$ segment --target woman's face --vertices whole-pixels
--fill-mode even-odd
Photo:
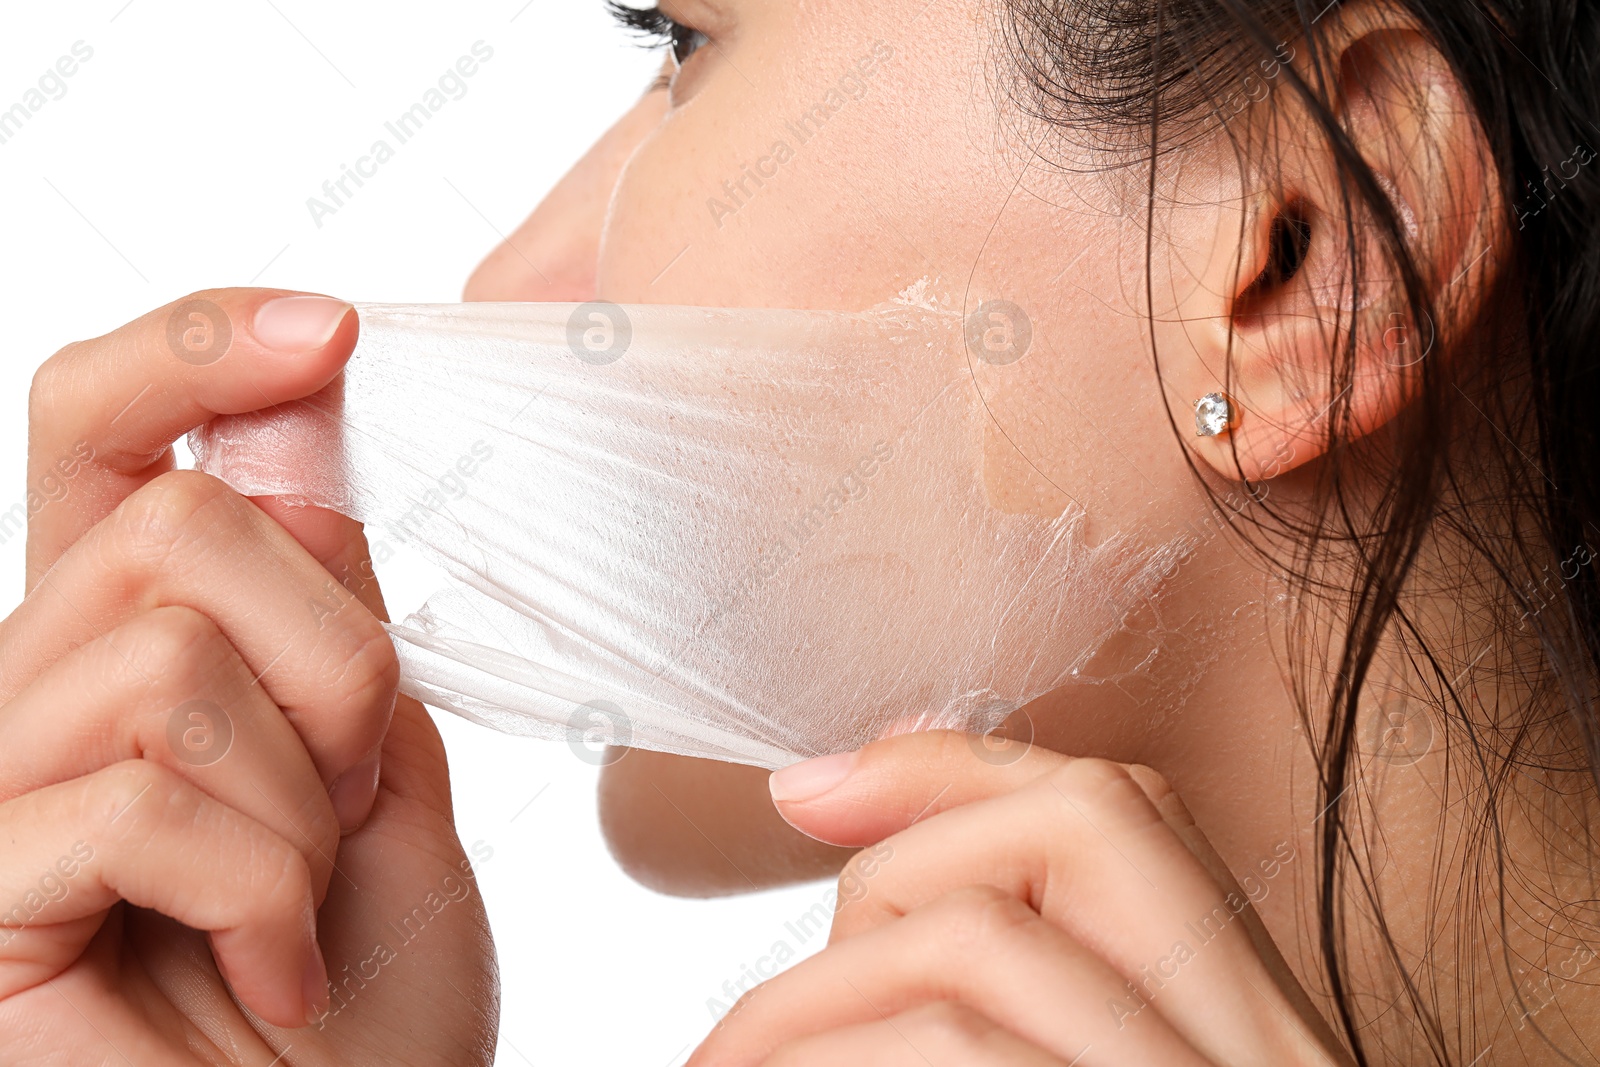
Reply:
[[[1138,527],[1172,533],[1174,518],[1195,506],[1192,479],[1172,438],[1151,362],[1145,305],[1143,212],[1144,168],[1106,169],[1117,160],[1073,148],[1015,106],[1000,14],[975,0],[673,0],[661,10],[694,32],[678,32],[680,64],[666,89],[648,93],[474,276],[466,294],[473,299],[559,299],[722,306],[863,309],[910,290],[978,320],[979,335],[1002,350],[1032,333],[1021,359],[973,360],[976,381],[995,417],[986,456],[990,497],[1005,509],[1057,511],[1068,496],[1085,506],[1098,536]],[[1218,223],[1215,190],[1196,200],[1213,206],[1173,210],[1162,222],[1163,239],[1184,254],[1156,257],[1181,276],[1157,288],[1157,310],[1181,296],[1190,268],[1201,270]],[[1181,322],[1156,325],[1165,358],[1182,345]],[[1173,397],[1176,412],[1194,400]]]
[[[703,34],[666,89],[650,92],[598,142],[469,281],[466,298],[863,310],[906,293],[966,317],[978,336],[1002,348],[1031,336],[1024,350],[968,359],[988,413],[982,462],[989,501],[1008,511],[1056,516],[1072,500],[1084,508],[1091,543],[1119,536],[1143,550],[1183,536],[1194,548],[1187,561],[1084,669],[1084,677],[1116,684],[1064,687],[1027,706],[1012,730],[1059,751],[1181,769],[1234,765],[1236,751],[1208,761],[1193,752],[1251,731],[1218,731],[1211,715],[1180,716],[1182,708],[1233,707],[1252,670],[1268,691],[1279,685],[1269,651],[1235,640],[1242,657],[1220,673],[1207,641],[1237,638],[1261,585],[1231,543],[1188,463],[1190,406],[1224,381],[1226,273],[1239,249],[1239,177],[1226,138],[1164,157],[1153,228],[1146,225],[1148,167],[1076,145],[1017,107],[1012,59],[1003,52],[1004,13],[983,0],[671,0],[670,15]],[[765,775],[748,769],[636,753],[607,770],[600,807],[612,849],[638,878],[687,893],[745,888],[751,870],[774,882],[826,873],[841,857],[809,854],[768,802]],[[685,812],[683,827],[658,813],[662,794]],[[771,856],[806,857],[779,871]],[[1161,379],[1150,356],[1153,341],[1161,353]]]

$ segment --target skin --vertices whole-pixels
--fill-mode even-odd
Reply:
[[[1341,1063],[1309,921],[1316,782],[1276,648],[1275,581],[1216,527],[1195,474],[1270,483],[1276,505],[1302,506],[1318,459],[1322,320],[1342,278],[1338,242],[1318,238],[1291,282],[1252,286],[1271,255],[1271,220],[1289,191],[1338,229],[1333,159],[1290,102],[1280,111],[1277,186],[1245,173],[1220,135],[1192,145],[1162,174],[1147,304],[1141,172],[1105,169],[1115,158],[1046,137],[991,92],[993,26],[968,3],[681,0],[669,12],[710,40],[608,132],[468,282],[465,298],[867,308],[920,281],[958,311],[999,296],[1025,307],[1037,341],[1022,361],[974,370],[996,422],[985,443],[985,485],[996,508],[1048,514],[1077,499],[1101,536],[1128,533],[1147,546],[1192,537],[1187,560],[1088,672],[1108,681],[1042,697],[1012,724],[1035,743],[1001,748],[954,734],[888,739],[841,763],[779,774],[633,751],[605,769],[602,818],[617,860],[639,880],[671,892],[711,895],[835,873],[868,894],[840,911],[828,949],[741,1002],[696,1054],[696,1063],[922,1062],[928,1049],[972,1063]],[[268,352],[256,313],[280,293],[230,289],[206,294],[233,326],[234,347],[203,367],[175,358],[165,339],[170,307],[54,356],[34,381],[29,485],[83,440],[93,447],[71,495],[43,507],[30,524],[28,600],[0,628],[0,753],[0,814],[0,827],[25,850],[6,872],[10,900],[80,839],[95,848],[68,892],[0,948],[0,1048],[16,1063],[68,1046],[90,1060],[109,1042],[131,1062],[266,1063],[291,1043],[286,1063],[489,1063],[496,1023],[494,964],[480,899],[469,889],[319,1026],[293,1028],[324,1000],[321,979],[367,961],[383,924],[452,879],[470,884],[470,862],[452,827],[443,746],[422,707],[394,696],[394,666],[360,530],[342,517],[243,499],[207,477],[173,471],[169,442],[216,413],[250,410],[316,391],[334,375],[355,341],[354,319]],[[1359,3],[1329,16],[1339,57],[1391,56],[1397,65],[1333,64],[1354,141],[1421,219],[1420,248],[1454,335],[1476,315],[1494,194],[1457,88],[1413,29]],[[1432,949],[1421,906],[1446,767],[1433,751],[1387,780],[1379,811],[1393,845],[1384,885],[1402,893],[1390,916],[1406,952]],[[1122,1027],[1105,1008],[1194,921],[1264,874],[1272,863],[1271,889]],[[1373,457],[1415,392],[1376,341],[1363,341],[1351,411]],[[237,760],[201,767],[168,742],[169,711],[181,697],[235,709]],[[1245,415],[1223,439],[1174,438],[1169,417],[1226,383]],[[1479,1020],[1510,1062],[1540,1062],[1538,1048],[1511,1043],[1492,997]],[[801,138],[787,127],[854,73],[827,125]],[[1387,1018],[1375,1032],[1407,1062],[1405,1024]],[[1378,339],[1391,311],[1380,296],[1357,327]],[[887,848],[894,860],[868,872],[864,845]],[[272,602],[241,602],[238,589],[282,591]],[[781,139],[792,150],[778,167],[760,162]],[[732,195],[749,165],[770,175]],[[1510,826],[1512,840],[1536,841],[1541,826]],[[1469,202],[1437,208],[1447,186]]]
[[[408,1063],[489,1062],[495,1009],[494,959],[480,897],[470,891],[470,865],[453,829],[443,744],[421,705],[395,697],[397,670],[359,527],[339,516],[243,499],[212,478],[174,469],[170,441],[215,414],[275,403],[320,389],[348,356],[357,332],[348,306],[329,300],[333,316],[264,345],[258,311],[286,293],[230,290],[198,294],[235,325],[226,353],[202,364],[173,357],[164,308],[104,337],[70,346],[43,365],[30,394],[30,486],[39,486],[73,456],[72,491],[34,514],[28,537],[28,596],[0,627],[0,724],[6,755],[0,817],[10,847],[0,892],[26,910],[10,913],[0,965],[0,1055],[6,1062],[267,1063],[292,1043],[291,1063],[357,1063],[406,1032]],[[378,943],[396,941],[386,927],[441,890],[450,900],[416,941],[375,958]],[[217,760],[195,755],[223,721],[232,726],[232,742]],[[451,985],[481,1009],[476,1015],[437,995]],[[200,719],[182,717],[174,743],[174,715],[201,700]],[[345,968],[384,979],[363,987]],[[329,1001],[328,977],[340,984],[340,1000]]]
[[[1149,768],[1074,758],[1015,742],[998,743],[978,760],[969,735],[935,732],[887,739],[829,761],[844,777],[820,791],[780,772],[771,792],[786,820],[825,841],[863,846],[844,871],[828,949],[744,996],[691,1059],[690,1064],[923,1062],[930,1049],[961,1063],[1345,1063],[1345,1058],[1245,901],[1266,898],[1285,865],[1268,862],[1238,885],[1168,784]],[[1180,915],[1212,916],[1201,933],[1171,920]],[[1041,844],[1035,829],[1048,818],[1056,840]],[[974,868],[988,872],[983,884],[971,880]]]
[[[1150,543],[1187,531],[1208,509],[1170,429],[1133,296],[1142,289],[1143,235],[1130,221],[1138,191],[1115,177],[1082,180],[1022,167],[1014,147],[989,134],[998,121],[1018,121],[957,71],[982,71],[991,29],[969,5],[934,5],[919,15],[905,4],[804,5],[695,2],[671,10],[713,39],[678,74],[665,100],[647,97],[611,136],[638,139],[624,166],[609,143],[574,172],[593,206],[555,218],[539,209],[511,240],[564,297],[714,305],[849,308],[870,307],[926,276],[960,308],[1001,294],[1027,308],[1041,342],[1027,358],[979,383],[1007,436],[1025,443],[1022,454],[997,432],[987,443],[990,497],[1009,510],[1047,512],[1070,493],[1088,508],[1101,533],[1136,529]],[[1114,686],[1049,698],[1028,710],[1035,739],[1051,747],[1155,766],[1172,776],[1230,859],[1265,855],[1298,824],[1290,772],[1298,745],[1281,678],[1265,646],[1261,577],[1219,536],[1208,536],[1160,605],[1166,627],[1221,616],[1205,647],[1171,640],[1157,675],[1136,680],[1133,694]],[[640,752],[607,769],[601,796],[603,820],[617,858],[636,878],[667,891],[708,895],[831,872],[843,856],[796,839],[770,812],[762,773]],[[1226,321],[1231,247],[1217,247],[1241,195],[1213,145],[1196,150],[1184,208],[1164,221],[1173,246],[1201,251],[1171,264],[1157,333],[1167,352],[1185,352],[1166,387],[1179,411],[1221,382],[1223,356],[1216,332],[1197,338],[1183,319],[1207,314]],[[895,50],[825,128],[801,145],[784,124],[814,103],[880,39]],[[721,184],[770,152],[775,139],[789,142],[796,155],[731,216],[717,216],[707,198],[730,202]],[[592,290],[558,274],[575,239],[566,231],[600,215]],[[507,253],[493,255],[467,286],[467,298],[503,298]],[[1112,677],[1147,654],[1150,640],[1129,634],[1106,650],[1099,670]],[[1240,651],[1227,673],[1204,669],[1218,640]],[[1188,679],[1180,704],[1158,708],[1167,728],[1150,731],[1153,698],[1170,705],[1180,679]],[[564,213],[577,193],[562,186],[552,196]],[[905,124],[905,113],[937,114],[940,122]],[[515,298],[543,299],[550,290],[529,285]],[[1096,337],[1092,353],[1068,339]],[[1115,411],[1114,418],[1082,419],[1090,411]]]

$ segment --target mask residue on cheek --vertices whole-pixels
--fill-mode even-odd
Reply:
[[[391,625],[407,694],[504,731],[586,743],[594,740],[774,767],[816,754],[853,749],[894,727],[988,730],[1025,702],[1075,679],[1133,606],[1152,598],[1184,547],[1129,530],[1088,542],[1083,508],[1042,490],[987,437],[995,424],[975,386],[960,318],[927,278],[872,312],[840,313],[585,304],[362,305],[359,346],[335,388],[273,411],[218,419],[192,437],[198,461],[245,493],[283,495],[346,513],[366,524],[369,542],[408,543],[450,575],[450,583],[408,619]]]

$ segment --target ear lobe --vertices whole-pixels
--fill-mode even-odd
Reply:
[[[1237,224],[1230,247],[1236,267],[1227,305],[1216,309],[1231,329],[1223,353],[1203,353],[1191,391],[1226,390],[1242,410],[1232,433],[1195,441],[1197,455],[1224,476],[1262,482],[1327,453],[1329,412],[1341,405],[1340,430],[1346,440],[1374,433],[1398,416],[1419,394],[1422,364],[1475,319],[1493,256],[1487,254],[1499,231],[1496,178],[1484,140],[1455,75],[1425,36],[1375,8],[1348,11],[1323,45],[1337,58],[1331,104],[1350,144],[1366,163],[1413,260],[1434,321],[1413,323],[1406,288],[1392,256],[1392,232],[1367,204],[1333,144],[1301,100],[1282,87],[1270,124],[1266,165],[1276,188]],[[1203,371],[1226,361],[1226,383]]]

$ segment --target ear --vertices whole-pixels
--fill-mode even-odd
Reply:
[[[1281,72],[1242,152],[1258,168],[1239,212],[1225,213],[1205,275],[1180,313],[1188,323],[1207,322],[1212,328],[1188,331],[1199,358],[1166,378],[1190,406],[1207,393],[1222,392],[1232,401],[1233,425],[1217,436],[1194,438],[1196,456],[1226,477],[1263,482],[1328,452],[1330,413],[1338,410],[1341,441],[1369,436],[1388,424],[1418,397],[1424,360],[1436,358],[1478,315],[1501,226],[1497,180],[1491,158],[1461,86],[1438,50],[1402,16],[1352,5],[1315,44],[1331,60],[1322,69],[1330,108],[1388,200],[1419,273],[1434,322],[1413,322],[1405,286],[1391,256],[1389,231],[1365,203],[1334,144]],[[1292,63],[1310,85],[1317,85],[1307,45],[1301,44]]]

